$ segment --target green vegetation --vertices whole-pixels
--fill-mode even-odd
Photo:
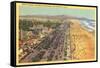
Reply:
[[[60,23],[54,22],[48,20],[48,21],[43,23],[43,25],[46,27],[48,27],[51,28],[49,27],[53,28],[60,25]]]
[[[43,25],[45,27],[51,28],[55,28],[61,24],[61,23],[54,21],[49,21],[51,20],[45,21],[40,21],[34,20],[33,22],[28,20],[19,20],[19,29],[21,29],[25,31],[28,31],[30,27],[41,25]]]
[[[49,21],[38,21],[34,20],[34,24],[35,26],[39,25],[43,25],[45,27],[51,28],[55,28],[55,27],[60,25],[62,23],[60,23],[53,21],[47,20]]]
[[[19,20],[19,29],[21,29],[25,31],[29,30],[29,28],[33,26],[33,25],[32,21],[24,20]]]

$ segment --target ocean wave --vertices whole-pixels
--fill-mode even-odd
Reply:
[[[95,23],[97,22],[93,21],[85,20],[80,20],[80,23],[82,27],[83,27],[90,32],[94,31],[95,29]]]

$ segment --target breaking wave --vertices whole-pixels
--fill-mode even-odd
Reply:
[[[93,32],[95,29],[95,24],[96,22],[95,21],[85,20],[80,20],[80,23],[82,27],[86,27],[84,28],[90,32]]]

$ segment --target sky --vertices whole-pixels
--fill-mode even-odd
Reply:
[[[24,15],[67,15],[79,17],[83,17],[91,19],[94,19],[95,15],[95,10],[91,9],[81,9],[75,8],[77,9],[73,8],[69,8],[55,7],[46,7],[44,6],[40,7],[26,6],[22,6],[18,9],[20,9],[19,12],[21,16]]]

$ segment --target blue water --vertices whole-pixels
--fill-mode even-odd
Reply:
[[[93,21],[85,20],[80,20],[80,23],[82,27],[86,27],[84,28],[90,32],[94,31],[95,29],[95,23],[97,22]]]

